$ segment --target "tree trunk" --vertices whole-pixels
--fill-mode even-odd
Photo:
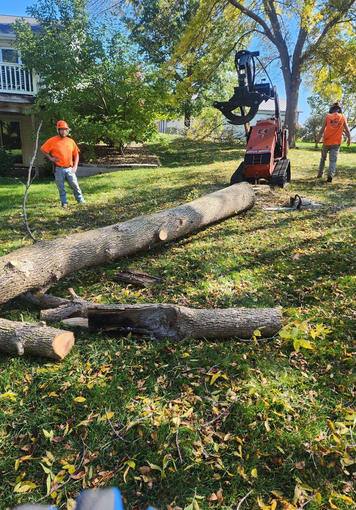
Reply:
[[[288,127],[289,133],[289,145],[291,148],[295,148],[296,138],[296,129],[297,117],[298,103],[300,83],[300,79],[298,80],[293,80],[289,88],[286,87],[286,93],[287,109],[286,111],[285,122]]]
[[[75,339],[72,332],[61,330],[46,326],[45,323],[39,323],[17,322],[4,319],[0,319],[0,351],[12,355],[32,355],[41,356],[58,360],[63,359],[70,351],[74,344]]]
[[[244,339],[251,338],[256,330],[260,330],[262,337],[270,337],[276,334],[282,327],[282,316],[279,308],[245,309],[192,309],[176,305],[160,304],[146,305],[100,305],[88,309],[88,315],[89,331],[93,333],[101,331],[106,331],[121,336],[126,336],[130,333],[136,336],[154,339],[159,341],[169,338],[173,341],[179,341],[189,338],[219,339],[236,337]]]
[[[140,251],[149,249],[154,246],[180,238],[220,220],[227,218],[253,207],[255,199],[253,188],[244,182],[226,188],[175,208],[145,216],[137,217],[126,222],[48,241],[42,241],[15,251],[0,258],[0,304],[28,291],[44,292],[63,276],[80,271],[85,268],[96,266]]]

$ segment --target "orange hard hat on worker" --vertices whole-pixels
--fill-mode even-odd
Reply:
[[[63,120],[59,120],[57,123],[56,128],[59,129],[69,129],[69,128],[68,124],[64,121]]]
[[[340,102],[338,101],[335,102],[331,105],[329,113],[331,113],[331,111],[336,111],[334,110],[338,109],[338,113],[342,113],[342,106]]]

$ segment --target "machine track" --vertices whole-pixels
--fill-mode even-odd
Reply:
[[[231,177],[230,181],[230,185],[232,185],[238,183],[239,183],[245,180],[244,177],[244,162],[241,162],[237,169],[233,174]]]
[[[289,184],[291,177],[290,159],[281,159],[276,165],[269,181],[269,184],[273,186],[278,186],[284,188]]]

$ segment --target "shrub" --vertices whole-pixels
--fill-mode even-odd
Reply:
[[[11,152],[5,150],[5,148],[1,146],[0,149],[0,175],[1,177],[5,177],[10,176],[12,169],[13,171],[14,165],[14,161]]]

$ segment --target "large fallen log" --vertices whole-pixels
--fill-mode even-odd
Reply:
[[[149,249],[163,242],[168,242],[187,235],[210,224],[250,209],[254,205],[255,197],[252,187],[247,182],[242,182],[172,209],[149,215],[143,215],[122,223],[47,241],[42,241],[15,251],[0,258],[0,304],[26,292],[44,292],[63,276],[131,254],[144,249]]]
[[[281,311],[277,308],[237,309],[233,308],[225,309],[193,309],[177,305],[159,304],[146,304],[144,305],[99,305],[88,309],[88,318],[89,332],[108,332],[117,336],[126,336],[130,333],[135,336],[159,340],[169,339],[173,341],[180,341],[190,337],[196,339],[203,338],[208,339],[217,338],[221,339],[237,337],[243,339],[251,338],[256,330],[259,330],[263,338],[274,336],[282,327],[283,323]]]
[[[72,332],[61,330],[46,326],[43,322],[39,323],[17,322],[4,319],[0,319],[0,351],[12,355],[35,355],[60,360],[64,358],[69,352],[73,346],[75,340]]]

